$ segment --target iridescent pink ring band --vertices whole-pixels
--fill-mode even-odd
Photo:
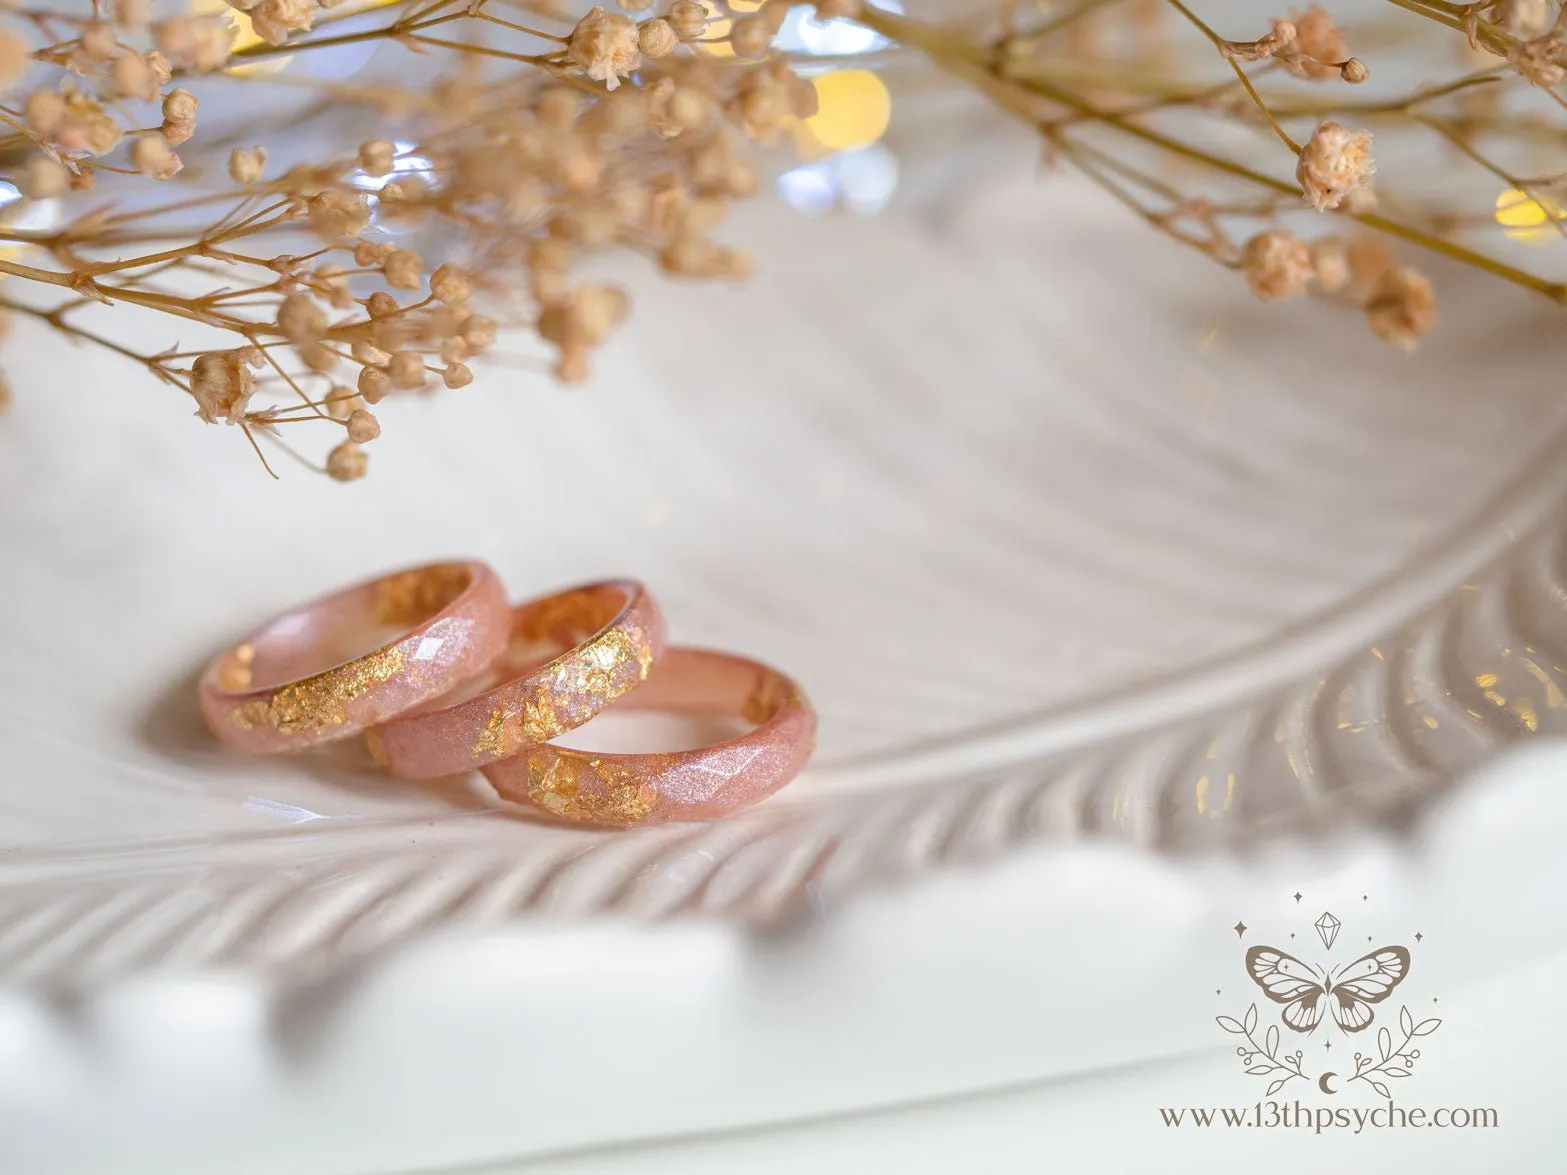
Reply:
[[[741,656],[687,648],[669,648],[645,684],[625,698],[621,707],[714,717],[742,717],[755,728],[728,741],[690,750],[651,754],[598,753],[573,750],[548,743],[531,745],[515,756],[486,766],[483,773],[502,797],[532,804],[562,819],[595,825],[623,826],[715,818],[753,803],[779,789],[797,774],[813,750],[817,723],[815,712],[797,684],[773,668]]]
[[[205,671],[198,691],[206,723],[221,741],[250,753],[278,753],[348,738],[445,693],[484,670],[507,646],[510,616],[504,588],[494,571],[482,561],[462,561],[427,565],[385,576],[330,594],[272,621],[217,658]]]
[[[529,744],[539,743],[580,726],[644,681],[665,647],[664,623],[656,603],[640,582],[627,579],[584,585],[519,605],[511,614],[510,639],[505,653],[484,678],[461,689],[459,699],[399,717],[366,734],[372,754],[396,776],[428,778],[465,772],[516,754]]]

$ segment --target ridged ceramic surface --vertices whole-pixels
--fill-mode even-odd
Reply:
[[[602,355],[593,387],[565,392],[499,367],[474,389],[386,404],[369,480],[341,487],[285,467],[282,483],[267,481],[238,434],[200,424],[174,394],[85,349],[72,356],[69,384],[40,333],[23,332],[33,358],[11,375],[20,401],[0,432],[0,973],[85,979],[137,966],[216,962],[315,969],[448,926],[493,924],[528,913],[763,919],[1040,838],[1115,837],[1158,851],[1223,851],[1352,821],[1400,819],[1502,743],[1567,727],[1567,556],[1562,543],[1567,437],[1552,308],[1437,266],[1443,326],[1414,358],[1381,347],[1352,316],[1320,306],[1254,304],[1235,279],[1162,242],[1073,183],[1017,173],[949,216],[918,209],[870,220],[803,221],[777,208],[746,213],[731,231],[755,246],[762,276],[744,293],[636,279],[634,324]],[[219,753],[194,711],[193,674],[227,640],[294,601],[392,566],[471,553],[495,565],[517,598],[581,580],[633,574],[659,595],[675,641],[743,650],[791,672],[820,708],[820,750],[804,777],[756,809],[720,823],[610,832],[548,826],[498,802],[478,778],[400,784],[342,756],[261,763]]]

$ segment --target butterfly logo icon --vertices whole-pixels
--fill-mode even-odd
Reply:
[[[1410,953],[1402,946],[1383,946],[1331,973],[1327,968],[1310,965],[1274,947],[1261,945],[1250,948],[1245,955],[1246,972],[1271,1002],[1283,1005],[1281,1016],[1286,1026],[1297,1032],[1311,1033],[1319,1026],[1326,1006],[1340,1029],[1349,1034],[1365,1030],[1374,1020],[1372,1005],[1382,1002],[1407,977],[1410,967]]]

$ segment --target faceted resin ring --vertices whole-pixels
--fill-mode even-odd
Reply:
[[[717,718],[741,718],[755,727],[733,739],[696,749],[654,754],[595,753],[541,743],[483,769],[486,777],[503,797],[532,804],[568,821],[608,826],[623,826],[718,817],[755,802],[781,788],[799,772],[813,750],[817,723],[815,712],[798,686],[788,677],[760,663],[736,655],[685,648],[670,648],[645,684],[618,707]]]
[[[371,753],[394,774],[408,778],[428,778],[468,771],[516,754],[529,744],[538,743],[580,726],[643,682],[665,646],[664,627],[658,607],[639,581],[619,580],[582,586],[520,605],[511,614],[509,647],[490,672],[448,697],[367,733]]]
[[[506,649],[509,629],[509,609],[504,588],[494,571],[480,561],[435,564],[407,570],[341,590],[273,620],[210,664],[199,685],[200,703],[208,725],[222,742],[252,753],[285,752],[350,737],[447,692],[483,670]]]

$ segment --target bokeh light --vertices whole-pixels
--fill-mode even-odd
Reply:
[[[883,145],[876,145],[842,152],[792,169],[778,177],[777,186],[781,197],[797,211],[810,215],[820,215],[840,210],[866,216],[879,212],[890,202],[898,183],[898,168],[895,155]]]
[[[1503,191],[1495,200],[1495,219],[1510,239],[1529,244],[1542,244],[1562,235],[1557,225],[1551,222],[1567,220],[1567,211],[1549,197],[1537,194],[1533,196],[1519,189],[1510,188]]]
[[[875,142],[885,133],[891,117],[891,96],[886,85],[876,73],[862,69],[843,69],[821,74],[811,79],[817,94],[818,112],[803,122],[803,129],[811,143],[828,152],[863,147]]]

